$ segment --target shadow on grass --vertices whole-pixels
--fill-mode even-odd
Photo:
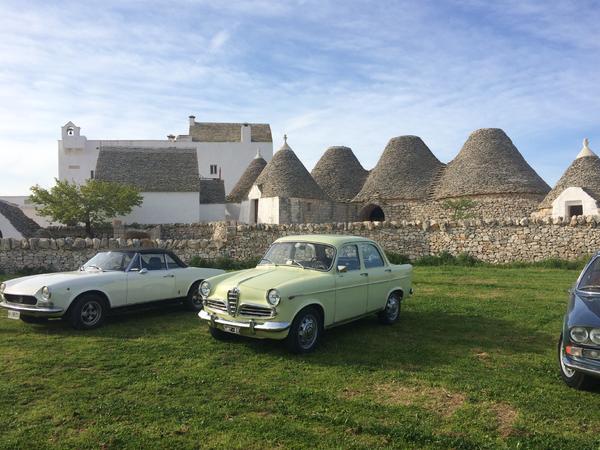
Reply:
[[[546,354],[548,350],[548,343],[554,341],[554,336],[536,331],[510,321],[482,316],[459,314],[447,314],[443,316],[434,312],[406,312],[399,322],[391,326],[381,325],[375,317],[370,317],[342,326],[325,331],[321,345],[313,354],[300,356],[308,361],[323,365],[327,365],[400,368],[406,370],[419,370],[426,367],[449,364],[468,355],[476,357],[476,354]],[[285,347],[280,342],[239,337],[231,341],[237,345],[245,345],[255,353],[285,353]]]

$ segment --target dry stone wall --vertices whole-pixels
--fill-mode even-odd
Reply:
[[[551,258],[574,259],[590,254],[600,249],[600,217],[575,217],[570,220],[544,218],[528,219],[446,221],[374,222],[276,225],[245,225],[230,223],[197,224],[188,228],[193,231],[190,238],[144,240],[71,238],[61,239],[35,238],[19,240],[15,239],[0,239],[0,270],[9,273],[28,268],[51,268],[55,270],[73,270],[100,250],[123,248],[153,247],[170,248],[186,262],[195,256],[211,259],[226,257],[237,259],[259,258],[274,240],[282,236],[300,234],[348,234],[364,236],[376,240],[388,251],[406,255],[413,259],[428,255],[434,255],[447,251],[455,255],[466,252],[478,259],[492,263],[505,263],[517,261],[537,261]]]

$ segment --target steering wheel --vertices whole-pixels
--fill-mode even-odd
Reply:
[[[310,261],[311,262],[311,266],[316,269],[325,270],[327,269],[327,266],[320,260],[315,257],[312,257]]]

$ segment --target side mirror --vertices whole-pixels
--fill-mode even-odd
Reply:
[[[346,273],[347,271],[347,266],[342,265],[338,265],[340,266],[337,266],[337,271],[340,273]]]
[[[148,269],[146,268],[141,268],[143,269],[139,270],[139,274],[144,274],[148,273]]]

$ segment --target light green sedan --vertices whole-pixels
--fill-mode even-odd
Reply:
[[[284,339],[289,349],[296,353],[310,352],[317,346],[324,330],[376,313],[383,324],[392,324],[398,320],[402,301],[412,294],[412,268],[411,264],[397,265],[390,264],[380,246],[374,241],[361,237],[337,235],[306,235],[280,238],[272,244],[256,268],[228,273],[207,279],[199,286],[205,309],[199,312],[199,318],[208,323],[211,334],[216,339],[225,340],[236,334],[258,338]]]

